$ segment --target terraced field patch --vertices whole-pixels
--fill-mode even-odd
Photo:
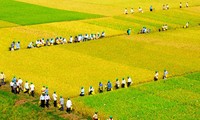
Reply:
[[[51,8],[43,7],[42,6],[25,3],[12,0],[7,0],[5,1],[1,0],[0,3],[0,10],[1,8],[0,15],[0,20],[2,20],[14,23],[21,25],[26,25],[37,24],[53,22],[64,21],[68,21],[85,19],[102,17],[103,16],[92,14],[84,13],[71,11],[61,10]]]
[[[200,72],[192,74],[188,74],[194,77],[187,78],[187,75],[183,77],[169,78],[166,82],[162,81],[149,83],[132,87],[127,89],[122,89],[111,92],[109,92],[92,96],[83,97],[75,98],[76,102],[81,102],[90,109],[93,109],[93,111],[99,111],[99,113],[105,116],[109,116],[110,115],[114,116],[114,119],[120,119],[124,120],[129,119],[182,119],[186,120],[187,119],[195,119],[199,118],[199,111],[200,93],[198,92],[200,88],[200,82],[194,79],[200,76]]]

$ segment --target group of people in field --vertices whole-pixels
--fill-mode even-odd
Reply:
[[[165,69],[163,73],[162,79],[166,80],[167,79],[168,71]],[[156,71],[155,70],[154,81],[157,81],[159,78],[159,73],[160,72]]]
[[[31,81],[30,84],[27,80],[23,85],[23,80],[19,77],[18,79],[15,75],[11,80],[10,84],[11,92],[15,94],[19,94],[21,92],[29,94],[29,96],[30,96],[34,97],[35,91],[35,86]],[[118,78],[117,78],[115,83],[114,84],[114,88],[109,79],[105,85],[104,86],[102,82],[99,82],[99,86],[98,91],[99,93],[103,93],[105,90],[108,91],[112,91],[113,89],[126,88],[131,86],[133,82],[132,81],[131,77],[128,76],[127,78],[127,82],[125,78],[122,78],[121,83],[120,82]],[[55,91],[54,92],[52,96],[53,100],[53,106],[61,111],[65,111],[64,110],[66,105],[66,112],[69,113],[71,113],[72,109],[72,101],[69,99],[71,98],[67,98],[66,104],[65,106],[65,100],[61,95],[59,101],[58,102],[58,97]],[[49,91],[48,86],[43,86],[41,90],[40,101],[40,107],[45,108],[45,107],[49,108],[50,106],[51,97],[49,95]],[[6,76],[5,75],[2,71],[0,74],[0,86],[3,85],[5,85],[6,82],[5,81]],[[94,89],[91,85],[89,88],[88,95],[94,95],[95,93]],[[159,75],[158,71],[156,71],[154,76],[154,80],[157,81],[159,79]],[[85,92],[84,87],[81,87],[80,96],[85,96]],[[164,70],[163,77],[163,79],[166,79],[168,74],[168,70]],[[92,118],[94,119],[92,120],[98,120],[98,114],[96,111],[95,113]],[[112,115],[111,117],[110,115],[109,120],[113,120]]]
[[[169,4],[163,4],[162,9],[165,10],[169,10]],[[142,8],[143,7],[138,7],[138,11],[139,13],[143,13],[144,12]],[[149,10],[151,13],[154,9],[152,5],[150,5]],[[127,8],[124,9],[124,14],[128,14],[129,13]],[[134,13],[134,9],[132,7],[130,10],[131,15],[132,14]],[[188,2],[186,2],[185,5],[186,8],[190,7],[189,6]],[[180,2],[179,7],[182,8],[182,2]]]
[[[123,79],[122,77],[121,85],[119,80],[117,77],[114,87],[115,89],[119,89],[120,87],[123,88],[130,87],[132,83],[133,83],[131,78],[129,77],[127,77],[127,82],[124,77]],[[110,81],[109,79],[108,81],[104,86],[102,82],[99,82],[99,83],[98,87],[99,85],[98,91],[99,93],[103,93],[105,89],[107,91],[111,91],[113,90],[113,86],[111,82]],[[93,95],[95,94],[95,90],[94,90],[93,86],[90,86],[89,88],[88,95]],[[84,87],[81,87],[80,94],[80,96],[85,96],[85,91]]]
[[[67,39],[63,37],[49,38],[45,40],[44,38],[39,39],[34,42],[30,42],[27,47],[28,49],[35,48],[39,48],[45,46],[59,45],[61,44],[72,43],[83,42],[91,40],[95,40],[105,37],[105,33],[104,31],[100,34],[98,31],[96,34],[90,33],[92,34],[83,34],[85,35],[80,34],[74,37],[72,36],[71,35],[68,41]],[[14,40],[11,44],[11,47],[9,49],[12,51],[21,49],[20,48],[20,41],[16,42]]]
[[[40,106],[43,108],[47,107],[48,109],[50,105],[50,101],[51,99],[49,95],[49,90],[47,86],[45,87],[44,85],[41,90],[40,101]],[[65,101],[63,97],[61,95],[59,100],[58,102],[57,98],[58,100],[57,95],[55,90],[52,96],[53,100],[53,103],[54,107],[59,109],[60,111],[64,111],[64,106],[65,102],[63,101]],[[70,113],[72,110],[72,102],[69,97],[66,102],[66,112]]]
[[[11,81],[10,84],[11,92],[15,94],[19,94],[21,92],[29,94],[29,96],[30,96],[34,97],[35,93],[35,86],[31,81],[30,84],[27,80],[24,84],[24,87],[23,85],[23,81],[20,77],[18,78],[14,76]]]
[[[145,26],[137,33],[139,34],[150,33],[151,31],[151,29],[147,29]],[[159,32],[163,31],[167,31],[168,29],[168,25],[167,24],[163,24],[161,28],[158,29]],[[163,10],[169,10],[169,5],[167,4],[163,4]],[[140,7],[139,6],[138,11],[139,13],[143,13],[143,9]],[[189,22],[188,22],[182,27],[184,28],[188,28],[189,26]],[[130,35],[131,32],[131,28],[130,28],[127,30],[127,34]],[[153,6],[151,5],[149,9],[150,11],[150,12],[154,10]],[[124,14],[128,14],[128,9],[126,8],[125,7]],[[134,9],[132,7],[130,10],[131,15],[132,14],[134,13]],[[190,7],[189,6],[188,2],[186,2],[186,8]],[[180,8],[182,8],[182,2],[180,2]]]
[[[61,37],[57,37],[54,39],[55,38],[46,39],[46,40],[45,42],[44,38],[40,39],[41,40],[36,40],[35,44],[34,42],[30,42],[28,46],[26,47],[30,49],[31,48],[36,48],[34,47],[38,48],[44,46],[48,46],[57,45],[69,43],[86,42],[84,41],[94,40],[105,37],[105,33],[104,31],[100,34],[101,33],[93,34],[86,34],[84,35],[80,34],[74,37],[70,36],[69,40],[65,39],[67,38]]]
[[[129,77],[127,77],[127,82],[124,77],[123,79],[122,77],[122,80],[121,85],[119,80],[117,77],[114,87],[115,89],[119,89],[120,87],[123,88],[130,87],[132,83],[133,83],[131,78]],[[107,91],[111,91],[113,90],[113,86],[111,82],[110,81],[109,79],[108,81],[104,86],[102,82],[99,82],[99,86],[98,91],[99,93],[103,93],[105,89]],[[95,93],[94,87],[90,86],[89,88],[88,95],[94,95]],[[85,96],[85,91],[84,87],[81,87],[80,94],[80,96]]]
[[[11,44],[9,49],[11,50],[9,51],[13,51],[21,49],[20,48],[20,41],[16,42],[14,40]]]
[[[92,115],[92,120],[100,120],[98,117],[98,112],[95,112],[93,116]],[[112,116],[108,116],[110,117],[106,120],[114,120]]]

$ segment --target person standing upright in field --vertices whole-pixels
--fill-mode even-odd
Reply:
[[[127,79],[127,87],[131,87],[130,86],[132,83],[132,79],[129,77],[127,77],[128,81]]]
[[[12,80],[10,83],[11,90],[12,94],[14,92],[13,88],[14,82]]]
[[[127,31],[127,34],[130,35],[131,33],[131,29],[130,27]]]
[[[55,91],[54,90],[53,97],[54,103],[54,107],[57,107],[57,96]]]
[[[163,79],[167,79],[168,71],[166,70],[164,70],[163,77]]]
[[[110,81],[108,81],[107,86],[107,91],[111,91],[112,89],[112,85]]]
[[[179,6],[181,7],[179,8],[182,8],[182,4],[181,1]]]
[[[35,87],[33,83],[31,81],[30,90],[30,94],[33,98],[34,97],[34,93]]]
[[[83,86],[82,88],[81,86],[80,96],[84,96],[85,92],[83,91],[85,91]]]
[[[189,6],[188,2],[186,2],[186,8],[190,7]]]
[[[5,83],[5,78],[6,78],[4,73],[2,71],[0,74],[0,85],[4,85]]]
[[[27,80],[24,86],[24,93],[29,93],[29,84]]]
[[[45,99],[46,103],[45,103],[47,108],[49,108],[49,105],[50,97],[47,93],[45,96]]]
[[[158,79],[158,74],[159,76],[158,71],[155,71],[154,80],[155,81],[159,80]]]
[[[121,87],[124,88],[126,87],[126,81],[123,77],[122,80],[122,82]]]
[[[103,91],[103,86],[102,82],[99,82],[99,93],[102,93]]]
[[[40,107],[44,108],[45,106],[45,94],[43,92],[40,97]]]
[[[66,112],[70,113],[72,108],[72,101],[70,99],[69,97],[66,103],[66,106],[67,108]]]
[[[117,89],[119,89],[120,85],[120,83],[118,79],[117,77],[115,87]]]
[[[128,14],[128,12],[127,7],[126,9],[125,7],[124,14]]]
[[[60,97],[60,104],[61,106],[60,110],[63,111],[64,111],[64,99],[61,95]]]
[[[133,14],[134,12],[133,8],[131,8],[130,13]]]

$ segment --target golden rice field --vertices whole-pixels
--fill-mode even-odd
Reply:
[[[42,24],[30,25],[26,25],[22,26],[17,24],[4,21],[0,21],[0,48],[0,71],[4,71],[7,76],[8,82],[14,75],[35,84],[38,93],[43,85],[48,86],[50,90],[50,95],[54,90],[60,95],[74,97],[79,95],[80,87],[83,86],[87,90],[91,84],[97,90],[98,84],[101,80],[104,84],[110,79],[112,83],[117,78],[131,76],[135,84],[152,80],[155,70],[160,71],[160,79],[165,68],[169,71],[169,76],[174,76],[196,71],[200,71],[199,63],[200,59],[199,52],[200,44],[198,35],[200,31],[199,29],[200,17],[199,11],[200,9],[198,0],[189,1],[191,8],[178,9],[179,1],[177,0],[173,1],[169,0],[163,1],[155,1],[151,3],[143,0],[139,2],[127,0],[118,0],[113,2],[112,0],[102,1],[92,0],[94,1],[76,0],[54,0],[50,1],[44,0],[21,0],[19,1],[52,8],[104,15],[103,17],[83,20],[55,22]],[[50,38],[59,36],[66,37],[68,40],[70,35],[74,36],[78,34],[93,33],[101,32],[105,30],[107,38],[83,43],[74,44],[70,44],[32,49],[26,49],[27,45],[32,41],[42,38]],[[123,11],[125,7],[129,8],[133,6],[135,10],[140,6],[144,7],[144,14],[135,13],[134,15],[123,15]],[[12,52],[7,50],[13,40],[21,42],[21,50]],[[137,32],[144,26],[152,29],[152,34],[138,35]],[[165,22],[169,25],[169,31],[165,32],[156,32]],[[170,3],[170,11],[162,11],[162,4]],[[154,13],[147,12],[150,5],[153,5],[156,9]],[[190,20],[190,28],[182,30],[182,26]],[[132,28],[132,34],[129,36],[125,35],[127,28]],[[187,1],[181,1],[184,3]]]

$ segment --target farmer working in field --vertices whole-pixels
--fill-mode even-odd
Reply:
[[[24,93],[29,93],[29,84],[27,80],[26,83],[24,85]]]

